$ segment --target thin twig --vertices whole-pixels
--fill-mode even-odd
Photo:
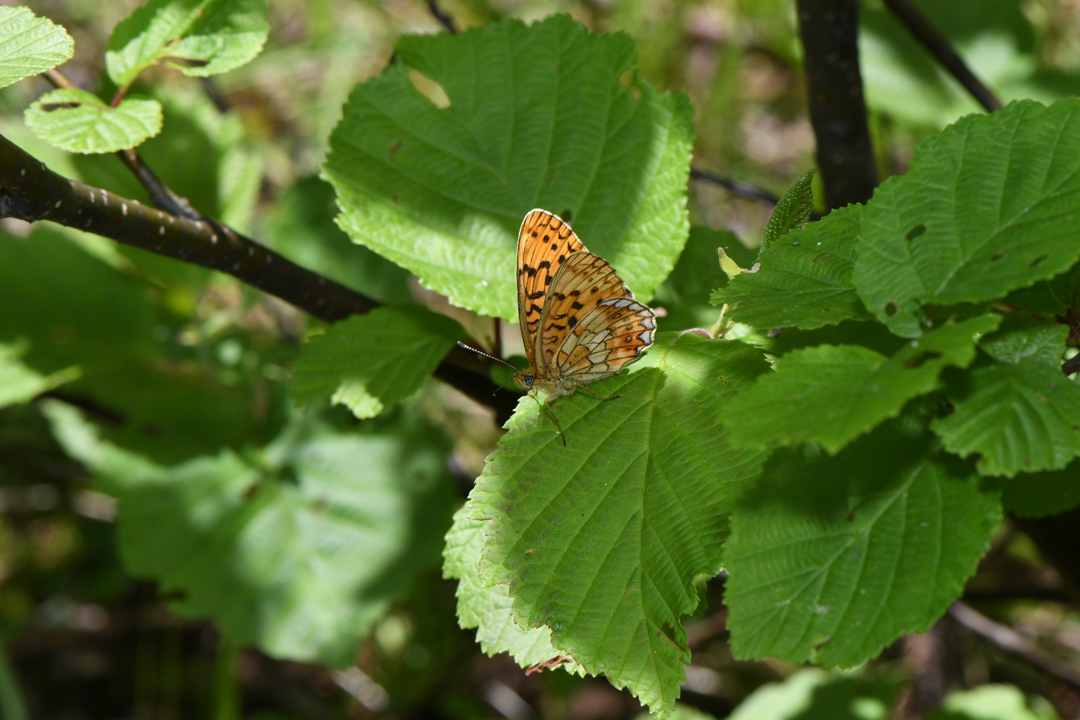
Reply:
[[[896,17],[923,46],[979,103],[987,112],[1002,109],[1004,105],[989,88],[979,80],[941,34],[906,0],[884,0],[884,4],[889,8]]]
[[[690,178],[713,183],[725,188],[733,194],[744,198],[763,201],[774,205],[778,203],[780,198],[764,189],[748,183],[723,177],[706,171],[692,168],[690,172]]]
[[[1024,660],[1076,689],[1080,691],[1080,670],[1052,656],[1039,648],[1011,628],[993,621],[961,602],[957,602],[948,611],[949,616],[961,626],[985,639],[997,647]]]
[[[428,6],[429,10],[433,16],[444,28],[450,34],[457,34],[457,30],[453,23],[452,19],[439,8],[436,0],[428,0]]]

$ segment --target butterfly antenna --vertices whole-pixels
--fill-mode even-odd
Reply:
[[[462,348],[473,352],[504,365],[512,369],[516,372],[520,370],[504,360],[472,347],[458,340],[457,345]]]

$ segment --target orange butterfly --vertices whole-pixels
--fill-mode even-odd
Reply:
[[[608,401],[585,388],[584,384],[610,377],[635,360],[652,344],[655,330],[655,315],[650,308],[634,300],[631,292],[605,260],[589,253],[570,227],[558,217],[541,209],[534,209],[525,216],[519,232],[517,251],[517,278],[519,321],[530,372],[514,375],[519,384],[528,390],[543,389],[553,397],[569,394],[579,387],[595,397]],[[565,445],[565,436],[554,413],[549,409]]]

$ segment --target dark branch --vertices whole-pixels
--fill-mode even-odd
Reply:
[[[1003,108],[1001,101],[977,78],[944,38],[907,0],[884,0],[884,4],[889,8],[896,17],[924,47],[980,104],[988,113]]]
[[[112,239],[123,244],[226,273],[258,289],[275,296],[322,320],[333,322],[374,309],[380,304],[349,288],[310,271],[212,219],[179,217],[97,188],[63,178],[0,135],[0,217],[10,217],[32,222],[47,220]],[[487,363],[471,353],[455,350],[445,359],[436,375],[479,402],[495,409],[501,422],[511,415],[517,398],[509,392],[492,398],[495,387],[487,375]]]
[[[438,8],[437,0],[428,0],[428,8],[431,13],[439,22],[449,34],[457,34],[457,30],[453,23],[452,19]]]
[[[1039,648],[1033,643],[1015,631],[984,616],[961,602],[956,602],[948,612],[949,616],[961,626],[985,639],[997,647],[1024,660],[1076,689],[1080,691],[1080,669],[1057,659]]]
[[[830,209],[868,201],[878,181],[876,166],[869,133],[858,58],[857,38],[858,24],[858,0],[797,0],[800,37],[803,45],[810,114],[817,144],[817,160],[825,190],[825,202]]]

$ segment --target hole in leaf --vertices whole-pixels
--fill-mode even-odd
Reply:
[[[408,73],[409,78],[418,91],[434,104],[438,108],[443,109],[449,107],[451,103],[449,98],[442,86],[433,80],[416,70],[410,69]]]
[[[925,225],[919,224],[910,230],[905,236],[905,240],[911,241],[918,237],[926,232]]]
[[[1043,254],[1033,260],[1029,265],[1029,269],[1034,268],[1043,261],[1048,258],[1048,254]]]
[[[1006,252],[1006,248],[1001,248],[995,252],[991,258],[991,262],[996,262],[1002,258]]]
[[[917,368],[929,361],[943,356],[943,352],[933,349],[925,349],[917,352],[906,359],[903,363],[904,369],[912,369]]]
[[[42,103],[40,107],[43,111],[48,112],[65,109],[71,109],[81,107],[81,103],[64,102],[62,103]]]
[[[895,301],[891,301],[886,304],[884,309],[887,317],[891,317],[895,316],[899,309],[897,304]]]
[[[628,69],[619,75],[617,82],[625,89],[629,89],[634,85],[635,74],[633,70]]]
[[[825,252],[820,254],[813,259],[812,264],[818,264],[825,261],[832,256],[832,252]]]

